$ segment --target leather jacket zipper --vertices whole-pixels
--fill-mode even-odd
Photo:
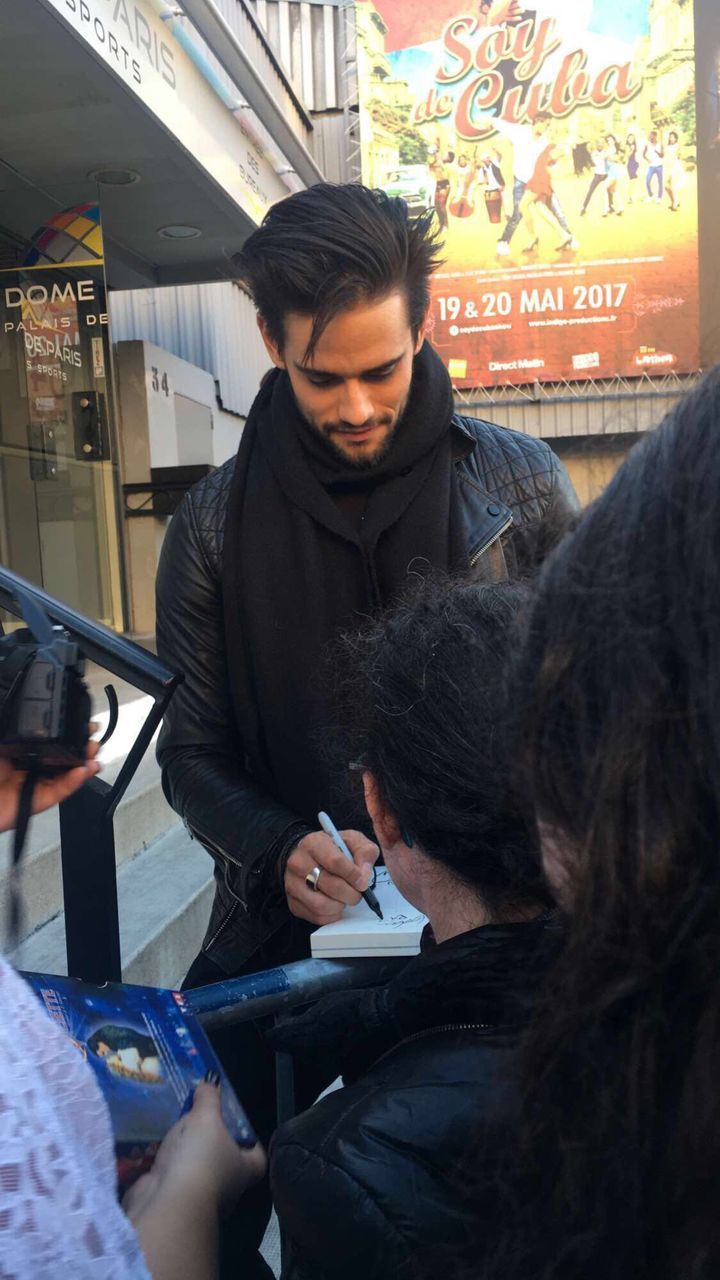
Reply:
[[[231,905],[230,909],[211,938],[203,945],[203,950],[208,956],[232,920],[239,904],[235,902]]]
[[[225,850],[221,848],[209,837],[198,828],[185,821],[185,826],[191,838],[199,840],[208,850],[223,861],[228,862],[242,870],[242,863]],[[247,912],[248,908],[246,902],[228,886],[226,881],[226,886],[236,900]]]
[[[439,1033],[450,1033],[462,1031],[484,1031],[497,1029],[493,1024],[446,1024],[428,1028],[405,1038],[384,1053],[372,1065],[371,1070],[373,1070],[399,1049],[404,1046]]]
[[[406,1038],[398,1044],[407,1044],[427,1037],[434,1034],[448,1032],[489,1030],[493,1028],[493,1024],[454,1024],[445,1024],[425,1029]]]
[[[192,839],[197,839],[206,846],[210,851],[235,864],[236,866],[241,867],[241,863],[225,850],[221,848],[209,837],[197,827],[185,821],[184,825]]]
[[[470,556],[469,563],[470,568],[474,567],[478,560],[507,530],[513,524],[513,517],[510,513],[501,527],[493,533],[492,537],[487,540],[473,551]]]

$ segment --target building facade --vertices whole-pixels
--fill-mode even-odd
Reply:
[[[0,351],[0,555],[4,563],[96,618],[141,636],[153,633],[153,581],[166,521],[184,485],[233,454],[267,361],[251,302],[233,278],[232,256],[272,202],[321,179],[345,183],[360,178],[358,59],[382,59],[383,42],[358,48],[353,4],[306,0],[141,0],[114,7],[105,0],[5,0],[0,19],[0,286],[25,289],[43,274],[60,282],[62,295],[42,315],[28,312],[29,334],[8,334]],[[458,393],[458,407],[547,440],[564,459],[583,502],[599,493],[633,442],[672,405],[689,381],[670,374],[660,378],[517,386]],[[97,208],[102,227],[101,264],[95,268],[95,315],[105,319],[92,333],[85,323],[93,308],[62,299],[69,283],[81,280],[66,241],[81,208]],[[651,39],[658,58],[674,57],[679,103],[693,77],[688,52],[671,45],[676,3],[656,0]],[[375,110],[387,137],[386,169],[398,160],[398,87],[387,68]],[[56,233],[56,260],[29,262],[43,230]],[[51,348],[60,331],[81,362],[65,367]],[[28,370],[17,355],[37,346]]]
[[[235,448],[248,397],[232,368],[239,350],[246,370],[252,344],[231,351],[219,328],[224,325],[239,341],[247,308],[240,315],[231,259],[273,202],[324,177],[310,113],[252,8],[241,0],[188,0],[182,8],[157,0],[110,4],[105,0],[7,0],[0,8],[0,555],[6,565],[70,604],[117,629],[153,630],[144,605],[156,560],[158,516],[138,515],[125,491],[160,473],[166,504],[184,468],[206,468]],[[137,290],[139,304],[165,292],[163,315],[176,290],[183,292],[174,337],[158,356],[157,347],[119,358],[111,343],[112,298]],[[139,405],[138,378],[148,383],[147,441],[140,445],[136,417],[123,405]],[[195,331],[189,361],[173,360],[179,334]],[[327,78],[312,91],[337,106],[337,90]],[[212,366],[209,380],[190,375],[187,365]],[[167,449],[158,444],[159,422],[175,441]],[[228,401],[227,411],[215,392],[216,381]]]

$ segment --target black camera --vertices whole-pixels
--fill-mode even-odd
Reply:
[[[18,770],[31,772],[37,776],[48,776],[77,766],[85,761],[90,732],[91,706],[90,694],[84,680],[85,663],[73,638],[62,627],[53,626],[40,605],[30,594],[17,589],[17,599],[26,627],[0,638],[0,758],[10,759]]]

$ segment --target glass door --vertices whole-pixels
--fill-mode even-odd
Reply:
[[[36,236],[25,266],[0,272],[0,557],[5,565],[87,615],[119,630],[123,627],[120,548],[117,512],[117,471],[110,350],[98,207],[85,205],[55,216]]]

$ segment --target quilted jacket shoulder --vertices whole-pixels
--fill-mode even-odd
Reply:
[[[511,508],[516,523],[526,524],[543,518],[556,501],[562,498],[562,505],[576,511],[579,505],[563,464],[546,442],[518,431],[483,420],[456,415],[455,423],[476,446],[463,460],[463,467],[486,491]]]
[[[192,487],[187,498],[192,509],[193,519],[199,542],[207,561],[207,566],[213,577],[220,579],[221,574],[222,554],[225,522],[231,485],[236,463],[236,455],[235,455]]]

